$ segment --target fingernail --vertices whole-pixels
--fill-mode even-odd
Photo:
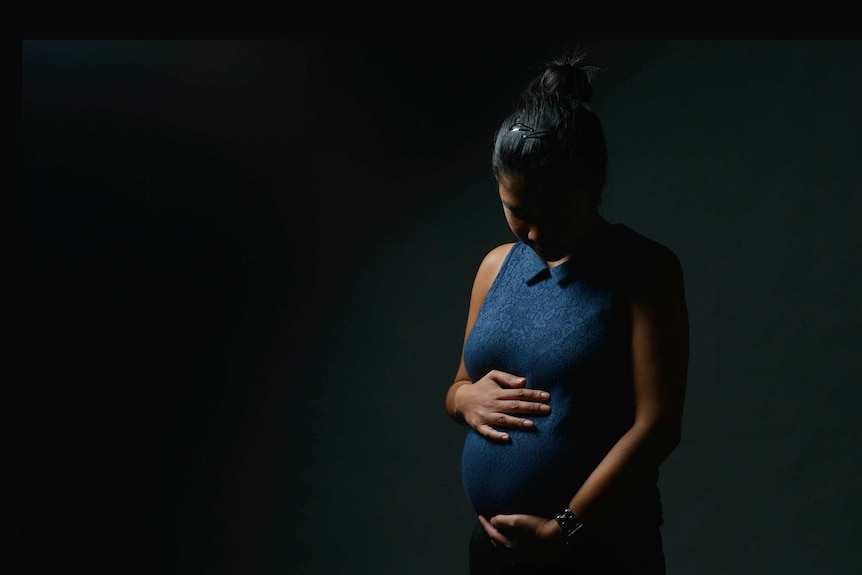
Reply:
[[[542,392],[540,395],[541,399],[549,399],[550,396],[548,392]]]

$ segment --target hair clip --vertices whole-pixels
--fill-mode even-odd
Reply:
[[[538,137],[552,133],[548,130],[542,130],[538,131],[517,119],[514,124],[510,128],[509,132],[523,132],[520,137],[523,139],[534,137]]]

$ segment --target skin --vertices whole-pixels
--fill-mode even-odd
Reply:
[[[632,329],[633,388],[635,400],[635,414],[633,426],[621,437],[570,500],[569,506],[588,528],[600,531],[600,526],[636,488],[642,480],[667,458],[680,441],[688,363],[689,333],[682,266],[670,249],[662,248],[659,261],[658,279],[650,292],[639,294],[630,301]],[[609,224],[600,215],[584,193],[557,193],[536,188],[519,175],[500,176],[498,189],[506,220],[515,236],[533,249],[551,267],[565,262],[586,237]],[[446,411],[454,421],[471,427],[491,441],[510,441],[506,428],[529,428],[534,425],[530,416],[549,413],[549,394],[542,390],[524,388],[526,380],[516,374],[493,371],[472,384],[464,365],[462,346],[461,362],[446,397]],[[554,519],[522,514],[478,517],[494,545],[506,548],[513,558],[525,563],[542,565],[565,553],[566,547],[560,527]],[[465,342],[487,293],[513,243],[507,243],[492,249],[480,264],[473,284],[465,334]]]

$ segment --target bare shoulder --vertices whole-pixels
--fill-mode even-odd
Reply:
[[[481,294],[482,298],[487,292],[497,275],[510,251],[515,244],[512,242],[499,245],[488,252],[483,259],[479,266],[474,283],[474,294]]]
[[[479,267],[477,275],[484,277],[489,276],[491,281],[495,278],[507,256],[515,243],[504,243],[492,249],[486,254]]]
[[[632,300],[632,319],[635,337],[634,342],[636,348],[656,350],[661,347],[669,358],[674,352],[682,365],[687,362],[688,335],[688,314],[685,290],[683,264],[675,252],[666,246],[653,241],[651,251],[653,256],[647,260],[650,270],[644,283],[634,292]]]
[[[480,266],[480,269],[485,268],[492,270],[495,274],[500,268],[507,255],[515,244],[513,242],[502,244],[490,250],[484,258]]]
[[[668,247],[662,244],[655,244],[658,246],[656,250],[656,260],[659,286],[667,287],[669,283],[670,285],[679,284],[683,279],[683,267],[680,259],[675,252]]]
[[[673,250],[661,244],[657,244],[658,248],[656,251],[656,275],[654,284],[655,294],[663,294],[666,301],[681,303],[685,300],[684,275],[684,270],[681,260]]]
[[[683,265],[677,254],[669,246],[634,232],[629,237],[633,241],[629,244],[632,248],[627,252],[625,266],[629,271],[629,282],[632,295],[637,299],[653,299],[657,297],[679,297],[683,288]]]

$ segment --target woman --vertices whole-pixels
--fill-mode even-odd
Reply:
[[[601,122],[589,106],[595,69],[585,65],[582,53],[555,60],[525,87],[519,106],[500,124],[491,161],[504,214],[517,241],[493,248],[479,265],[472,289],[461,361],[446,397],[446,411],[455,421],[468,426],[462,461],[464,488],[479,518],[470,541],[470,571],[473,575],[507,573],[665,573],[665,563],[660,530],[662,517],[657,468],[679,443],[688,363],[688,322],[681,263],[671,250],[619,223],[610,223],[598,212],[607,173],[607,152]]]

